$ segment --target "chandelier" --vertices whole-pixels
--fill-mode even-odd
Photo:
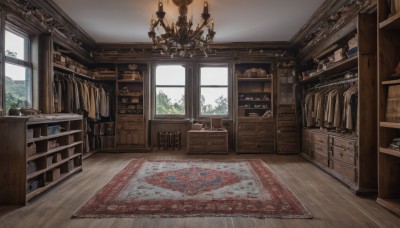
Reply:
[[[188,20],[187,16],[188,12],[188,7],[194,0],[171,0],[178,7],[179,11],[178,21],[170,25],[163,20],[166,14],[163,10],[163,4],[161,0],[159,0],[158,7],[158,11],[156,12],[157,20],[151,19],[150,31],[148,33],[150,39],[151,37],[153,44],[153,49],[161,49],[161,54],[171,55],[171,57],[178,55],[182,57],[188,56],[192,57],[200,52],[206,57],[210,51],[210,45],[213,41],[215,35],[214,26],[214,22],[211,18],[211,25],[209,25],[210,21],[209,6],[207,1],[204,2],[203,12],[201,15],[202,21],[194,30],[193,25],[193,19]],[[161,35],[160,27],[165,31]],[[156,27],[159,34],[158,36],[155,31]]]

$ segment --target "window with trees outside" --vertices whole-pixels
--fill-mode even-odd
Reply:
[[[214,67],[206,66],[200,68],[200,116],[228,116],[229,112],[229,98],[228,93],[229,89],[228,76],[228,66],[216,66]]]
[[[31,108],[32,106],[32,90],[31,67],[30,59],[29,54],[29,37],[22,36],[6,30],[5,33],[5,53],[6,57],[5,68],[5,109],[8,114],[9,109],[17,109],[22,107]]]
[[[185,67],[181,65],[160,65],[156,67],[155,74],[155,97],[156,95],[155,104],[156,116],[186,116],[185,101],[185,88],[186,82],[185,78],[186,72]]]

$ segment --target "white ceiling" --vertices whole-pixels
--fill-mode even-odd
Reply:
[[[213,43],[288,41],[292,38],[322,4],[325,0],[208,0],[210,7],[210,14],[214,18],[216,35]],[[147,33],[149,29],[151,17],[157,10],[157,0],[53,0],[69,17],[98,43],[150,43]],[[164,4],[164,10],[169,23],[176,21],[178,14],[178,10],[171,0],[162,0]],[[204,0],[194,0],[190,6],[188,16],[193,15],[195,26],[199,21]]]

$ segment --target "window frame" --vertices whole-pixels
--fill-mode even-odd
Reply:
[[[190,114],[189,111],[188,103],[189,97],[190,96],[188,92],[189,91],[190,83],[188,80],[188,64],[180,62],[168,62],[166,63],[157,63],[153,65],[152,70],[152,78],[151,76],[152,81],[151,85],[152,103],[152,113],[153,119],[187,119]],[[157,92],[157,88],[170,88],[172,87],[182,87],[184,90],[185,101],[184,104],[185,105],[184,110],[185,114],[157,114],[157,105],[156,101],[157,97],[156,90]],[[185,71],[185,84],[183,85],[165,85],[157,86],[156,81],[156,71],[158,66],[180,66],[184,67]]]
[[[30,108],[34,107],[34,100],[33,95],[34,97],[33,86],[33,65],[32,61],[31,48],[32,42],[30,36],[18,30],[14,29],[7,25],[4,31],[4,51],[6,51],[6,46],[5,35],[7,31],[24,39],[24,60],[5,55],[5,61],[3,66],[6,67],[6,64],[9,64],[22,67],[27,68],[26,77],[29,77],[29,90],[27,93],[27,97],[29,97],[30,104]],[[2,89],[4,90],[2,98],[3,110],[3,115],[8,115],[7,111],[6,100],[6,87],[5,82]],[[6,74],[4,74],[3,83],[5,80]],[[3,72],[5,73],[5,68]]]
[[[232,92],[233,90],[232,85],[233,87],[232,78],[232,64],[228,63],[202,63],[198,65],[197,96],[197,110],[196,115],[197,119],[202,119],[202,120],[211,118],[212,117],[221,117],[224,119],[232,119],[233,114],[233,110],[232,105],[233,99]],[[203,115],[201,112],[201,92],[202,88],[227,88],[227,95],[228,111],[227,115]],[[227,85],[222,86],[216,85],[210,85],[202,86],[201,83],[201,69],[204,68],[211,68],[214,67],[219,68],[224,67],[228,68],[227,69]]]

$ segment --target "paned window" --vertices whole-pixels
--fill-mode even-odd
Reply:
[[[156,116],[186,116],[185,101],[185,87],[186,83],[185,76],[185,67],[181,65],[160,65],[156,67],[155,76],[155,111]]]
[[[210,67],[206,66],[200,68],[200,102],[199,100],[200,108],[200,116],[228,116],[229,112],[229,98],[228,94],[229,90],[228,75],[228,67]]]
[[[32,83],[31,64],[29,56],[29,38],[9,31],[5,31],[5,52],[6,56],[5,71],[5,109],[7,113],[10,108],[19,108],[23,107],[30,108],[32,107]]]

